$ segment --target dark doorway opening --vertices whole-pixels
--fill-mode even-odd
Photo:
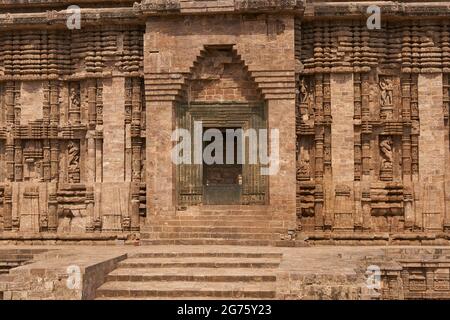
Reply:
[[[232,205],[241,203],[242,183],[242,161],[238,161],[238,141],[236,136],[234,139],[227,139],[227,130],[236,130],[241,128],[210,128],[204,127],[203,133],[209,129],[215,129],[219,130],[222,136],[222,150],[214,150],[211,155],[223,160],[218,163],[206,163],[204,157],[203,162],[203,177],[204,199],[204,203],[210,205]],[[205,141],[203,144],[203,150],[211,144],[216,142],[213,137],[212,141]]]

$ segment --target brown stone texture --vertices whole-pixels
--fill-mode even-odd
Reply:
[[[128,246],[28,246],[0,246],[0,300],[73,300],[88,299],[111,300],[134,299],[250,299],[373,300],[446,299],[450,298],[449,257],[448,247],[399,246],[395,247],[359,246],[319,246],[307,248],[246,247],[242,246],[157,246],[138,247]]]
[[[119,1],[93,1],[81,6],[81,29],[69,30],[66,25],[68,1],[0,1],[0,242],[134,241],[141,237],[142,243],[271,244],[290,246],[309,243],[328,244],[447,244],[450,237],[449,92],[450,57],[449,8],[445,2],[378,2],[383,11],[381,29],[368,30],[364,17],[370,1],[348,2],[240,0],[206,1],[165,0]],[[177,143],[171,139],[175,129],[193,130],[197,120],[207,127],[270,130],[279,132],[279,169],[269,175],[261,174],[262,162],[235,167],[237,198],[228,204],[209,204],[203,163],[174,164],[170,153]],[[259,150],[275,145],[270,141]],[[231,194],[222,186],[225,198]]]

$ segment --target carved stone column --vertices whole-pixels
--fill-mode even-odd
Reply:
[[[48,231],[52,232],[56,232],[57,231],[58,223],[58,218],[57,214],[58,210],[58,204],[56,191],[56,184],[49,184],[48,194]]]
[[[334,219],[333,228],[347,230],[353,228],[353,211],[354,157],[354,144],[353,140],[354,134],[354,125],[353,121],[354,113],[354,89],[353,74],[331,74],[331,113],[333,121],[331,127],[332,155],[333,185],[334,189],[332,195],[334,197],[333,204]]]
[[[95,228],[95,215],[94,208],[95,202],[94,189],[92,186],[88,186],[86,190],[86,201],[85,199],[87,217],[86,232],[93,232]]]
[[[22,142],[19,138],[15,140],[14,149],[14,177],[15,181],[23,181],[23,153]]]
[[[56,182],[58,181],[59,173],[59,151],[60,153],[59,146],[59,141],[55,140],[50,140],[50,160],[51,180],[52,182]]]
[[[12,182],[13,180],[14,182],[14,140],[11,134],[7,134],[6,142],[5,146],[5,150],[6,170],[6,175],[8,180]]]
[[[50,141],[46,138],[43,142],[43,156],[42,169],[43,175],[42,177],[44,181],[49,182],[51,181],[51,152]]]
[[[87,92],[88,100],[88,124],[90,129],[95,129],[97,116],[96,104],[97,92],[96,81],[91,79],[90,79],[87,84],[88,88],[88,94]]]
[[[267,127],[270,129],[274,128],[279,130],[279,170],[273,174],[268,176],[269,182],[269,194],[270,204],[273,208],[273,212],[279,212],[285,215],[287,220],[296,221],[296,165],[295,152],[296,148],[295,115],[295,99],[290,100],[286,99],[284,100],[268,100],[268,106]]]
[[[136,139],[132,139],[132,173],[131,178],[132,176],[132,181],[137,181],[137,182],[141,181],[141,146],[142,144],[140,140]]]
[[[418,95],[420,124],[419,147],[419,171],[421,194],[420,205],[421,203],[423,226],[424,230],[432,230],[437,231],[442,230],[445,204],[444,199],[445,154],[444,150],[449,147],[445,142],[445,137],[448,133],[445,129],[444,123],[443,104],[443,96],[442,87],[443,83],[442,74],[436,73],[434,74],[419,74],[418,81]]]
[[[15,116],[14,109],[15,97],[14,99],[15,93],[15,83],[10,81],[6,82],[5,91],[5,95],[6,115],[6,122],[12,124],[14,123]]]
[[[138,183],[132,183],[131,186],[131,205],[130,220],[131,218],[130,229],[132,231],[139,231],[140,229],[140,218],[139,214],[140,200],[139,198],[140,194],[140,184]]]
[[[147,135],[146,158],[150,160],[147,164],[146,180],[147,186],[147,219],[152,215],[156,215],[166,213],[175,213],[175,172],[171,157],[171,152],[172,146],[171,135],[175,124],[174,103],[171,101],[153,101],[149,100],[147,103],[147,126],[146,133]]]
[[[57,81],[50,81],[50,93],[49,98],[50,124],[55,126],[59,124],[60,117],[59,106],[59,82]]]
[[[316,184],[314,195],[314,204],[315,224],[315,229],[318,230],[323,230],[323,222],[324,220],[323,216],[324,196],[323,188],[321,184]]]
[[[4,191],[4,210],[3,217],[4,231],[11,231],[12,229],[12,189],[10,185],[6,185]]]

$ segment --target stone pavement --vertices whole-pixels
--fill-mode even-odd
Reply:
[[[443,248],[421,247],[305,247],[301,248],[222,246],[154,246],[0,246],[0,262],[20,257],[27,253],[34,258],[16,263],[8,274],[0,275],[0,296],[4,299],[194,299],[236,299],[240,298],[275,299],[341,299],[408,298],[411,290],[423,298],[448,295],[450,250]],[[375,263],[380,269],[382,277],[382,290],[374,292],[367,289],[367,267]],[[414,259],[427,262],[439,261],[440,269],[433,265],[434,274],[428,269],[420,270],[416,264],[414,271],[402,267],[401,262],[407,260],[411,263]],[[421,292],[418,270],[425,274],[425,286]],[[404,281],[409,271],[412,281]]]

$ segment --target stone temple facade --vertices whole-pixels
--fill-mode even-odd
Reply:
[[[143,244],[253,244],[300,245],[305,243],[338,244],[448,244],[450,237],[450,125],[450,4],[443,1],[377,1],[381,11],[381,28],[369,29],[366,23],[370,2],[275,0],[81,0],[81,29],[68,29],[67,22],[73,13],[66,11],[72,0],[0,0],[0,242],[5,243],[41,243],[139,241]],[[261,174],[262,163],[233,165],[175,164],[172,160],[172,134],[177,127],[192,131],[199,120],[204,128],[278,129],[279,138],[279,170],[270,176]]]

